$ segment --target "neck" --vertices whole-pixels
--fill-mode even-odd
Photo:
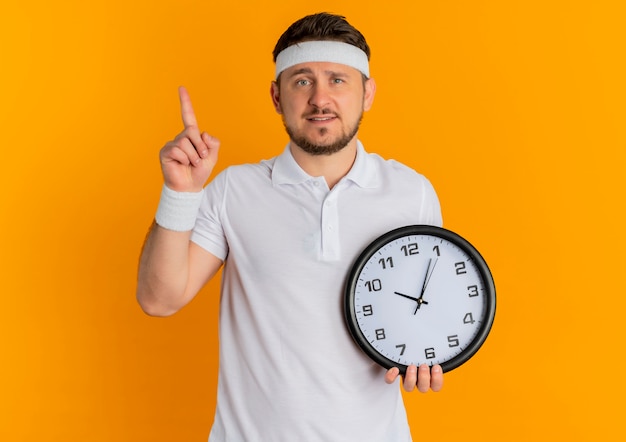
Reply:
[[[293,142],[290,143],[290,150],[295,160],[302,169],[308,174],[314,177],[323,176],[325,179],[329,188],[332,189],[350,170],[356,158],[357,142],[355,137],[347,146],[335,153],[328,155],[311,155],[303,150]]]

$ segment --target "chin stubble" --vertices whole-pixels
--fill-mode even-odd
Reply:
[[[312,142],[304,136],[301,136],[297,134],[289,127],[285,124],[284,118],[283,123],[287,133],[292,141],[304,151],[312,155],[330,155],[340,151],[347,146],[350,141],[356,136],[362,119],[362,113],[358,120],[352,129],[344,134],[334,142],[329,144],[317,144]],[[319,130],[322,136],[328,130],[324,128]]]

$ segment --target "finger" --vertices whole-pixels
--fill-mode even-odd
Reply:
[[[419,371],[417,377],[417,387],[420,392],[424,393],[429,391],[431,384],[431,375],[429,365],[423,364],[419,367]]]
[[[185,140],[189,141],[196,152],[200,157],[205,157],[208,153],[208,147],[205,142],[198,128],[196,127],[188,127],[176,137],[176,141],[179,142]]]
[[[209,151],[201,152],[201,156],[204,158],[208,158],[209,156],[213,157],[214,162],[217,158],[217,154],[220,145],[220,141],[216,138],[211,136],[208,133],[204,132],[201,135],[201,137]]]
[[[435,392],[442,391],[444,379],[442,367],[439,365],[434,365],[431,370],[431,389]]]
[[[198,148],[196,146],[199,142],[193,143],[189,138],[185,137],[178,140],[177,147],[188,157],[190,164],[196,164],[200,162],[201,158],[198,152]],[[200,141],[203,147],[205,142]]]
[[[181,110],[182,120],[185,128],[193,127],[197,127],[197,122],[194,111],[192,106],[190,97],[185,87],[181,86],[179,88],[179,95]]]
[[[404,379],[404,383],[403,383],[405,391],[410,392],[414,390],[416,383],[418,379],[418,370],[415,365],[411,365],[407,368]]]
[[[179,88],[179,94],[181,109],[181,113],[182,119],[185,129],[179,136],[179,138],[188,137],[191,141],[198,155],[203,158],[208,155],[208,148],[203,141],[199,130],[189,94],[185,87],[181,86]]]
[[[172,142],[167,144],[161,151],[161,162],[164,164],[168,162],[175,162],[184,165],[189,165],[190,161],[188,155],[179,148],[178,144]]]
[[[399,375],[400,371],[397,367],[393,367],[387,371],[385,377],[385,381],[387,384],[391,384],[395,382],[395,381]]]

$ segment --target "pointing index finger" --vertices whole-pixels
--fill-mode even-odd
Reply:
[[[185,128],[193,127],[197,127],[197,123],[194,111],[192,106],[190,97],[185,87],[181,86],[179,88],[179,94],[181,109],[182,120]]]

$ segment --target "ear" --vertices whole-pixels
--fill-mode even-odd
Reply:
[[[272,81],[270,91],[272,102],[276,111],[278,114],[282,114],[282,109],[280,103],[280,93],[279,89],[280,89],[278,84],[276,81]]]
[[[376,84],[374,78],[370,78],[365,81],[364,103],[363,104],[364,111],[368,111],[371,109],[376,91]]]

